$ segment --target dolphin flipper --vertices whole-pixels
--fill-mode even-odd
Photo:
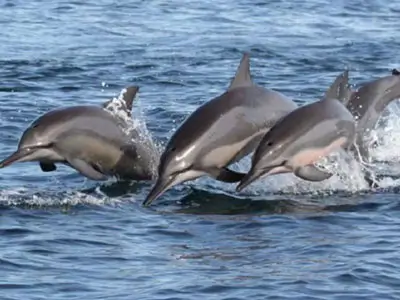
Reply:
[[[40,167],[43,172],[51,172],[56,170],[57,168],[55,164],[53,163],[49,163],[39,162]]]
[[[232,183],[238,182],[242,180],[246,174],[234,171],[229,169],[225,167],[220,169],[218,168],[209,169],[208,172],[211,176],[215,178],[215,179],[223,182]]]
[[[67,159],[67,160],[69,164],[83,175],[93,180],[101,181],[107,179],[107,176],[99,172],[94,168],[86,162],[80,159],[74,158],[70,158],[72,159]]]
[[[333,174],[330,173],[322,170],[313,165],[305,165],[307,166],[300,167],[294,170],[294,174],[298,177],[304,180],[317,182],[325,180],[330,178]]]

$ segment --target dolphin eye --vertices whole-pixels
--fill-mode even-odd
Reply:
[[[273,144],[272,140],[271,142],[270,140],[267,144],[267,146],[272,146]]]

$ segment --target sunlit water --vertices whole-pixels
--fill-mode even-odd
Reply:
[[[235,185],[224,184],[205,178],[175,187],[166,193],[149,208],[142,207],[141,203],[151,187],[151,183],[98,183],[87,180],[69,168],[59,165],[57,172],[43,173],[35,163],[16,164],[0,171],[0,299],[200,299],[400,299],[400,207],[398,194],[400,182],[400,110],[394,102],[383,125],[372,134],[379,140],[371,167],[379,178],[381,189],[369,190],[357,165],[349,165],[338,159],[330,166],[338,174],[323,183],[306,183],[289,174],[258,180],[239,194],[234,192]],[[16,149],[21,132],[39,115],[56,107],[80,104],[99,104],[119,95],[124,87],[135,84],[140,86],[130,125],[154,140],[160,150],[176,128],[199,105],[223,92],[233,76],[243,51],[250,51],[252,72],[255,82],[284,93],[302,104],[318,99],[337,75],[347,67],[355,87],[366,81],[390,74],[390,69],[400,67],[400,4],[395,1],[174,1],[45,1],[0,1],[0,155],[2,159]],[[250,162],[248,157],[234,167],[247,171]]]

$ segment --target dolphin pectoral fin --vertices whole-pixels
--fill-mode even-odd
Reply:
[[[330,178],[333,174],[322,170],[313,165],[308,165],[301,167],[297,168],[294,170],[294,174],[298,177],[304,180],[317,182],[325,180]]]
[[[245,174],[231,170],[225,167],[225,168],[218,169],[220,168],[215,168],[207,170],[208,173],[217,180],[224,182],[231,183],[239,182],[240,181],[244,178]]]
[[[39,164],[42,171],[45,172],[51,172],[56,170],[57,168],[55,164],[53,163],[48,163],[40,162]]]
[[[69,159],[67,160],[70,165],[79,172],[83,175],[93,180],[102,181],[107,179],[107,176],[101,173],[94,168],[89,164],[83,160],[74,158],[75,159]]]

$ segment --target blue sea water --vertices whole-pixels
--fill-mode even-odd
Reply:
[[[42,173],[36,163],[16,164],[0,171],[0,299],[175,299],[400,299],[400,152],[400,111],[394,102],[389,108],[385,124],[375,131],[380,144],[374,151],[374,167],[380,177],[382,189],[369,190],[357,169],[339,162],[336,166],[339,174],[322,183],[309,183],[298,180],[289,174],[260,180],[240,194],[234,192],[234,185],[221,183],[205,178],[177,186],[166,193],[149,208],[140,206],[152,183],[100,183],[87,180],[71,169],[60,166],[56,172]],[[175,129],[198,106],[223,92],[229,84],[244,50],[250,52],[252,75],[258,84],[283,92],[301,104],[317,100],[339,73],[348,68],[355,88],[366,81],[390,74],[391,68],[400,68],[400,2],[384,0],[355,1],[297,0],[278,1],[244,0],[166,1],[112,0],[64,1],[36,1],[0,0],[0,159],[15,151],[21,133],[39,115],[56,107],[83,104],[99,104],[119,94],[124,87],[134,84],[141,87],[134,109],[134,118],[162,148]],[[248,157],[234,167],[245,170],[250,166]]]

